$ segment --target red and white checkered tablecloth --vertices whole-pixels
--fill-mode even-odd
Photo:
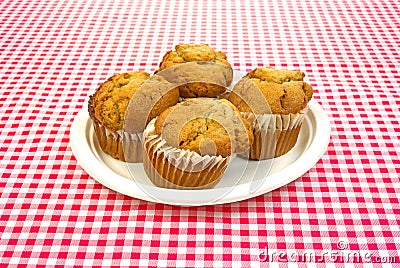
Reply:
[[[357,267],[400,266],[400,181],[400,133],[400,48],[400,2],[395,0],[269,1],[73,1],[5,0],[0,2],[0,142],[0,266],[34,265],[53,267],[133,266],[172,267],[266,267],[270,266],[331,267],[351,265]],[[152,203],[128,197],[108,189],[94,180],[78,165],[69,145],[69,129],[76,115],[86,104],[87,95],[93,93],[100,83],[113,74],[134,69],[142,69],[151,72],[156,68],[163,54],[179,43],[208,43],[213,47],[226,52],[235,69],[245,72],[259,65],[299,69],[307,73],[306,79],[314,86],[314,96],[330,117],[332,128],[331,140],[327,152],[311,170],[295,181],[277,190],[248,200],[230,204],[198,207],[178,207]],[[335,252],[342,256],[344,252],[361,255],[361,260],[331,257]],[[309,253],[311,259],[304,259],[304,253]]]

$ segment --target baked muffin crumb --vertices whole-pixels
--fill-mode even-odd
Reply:
[[[207,154],[212,155],[220,155],[224,157],[231,155],[232,153],[243,152],[247,150],[253,141],[251,126],[250,122],[242,117],[237,109],[228,100],[219,100],[199,98],[185,101],[164,111],[155,121],[155,130],[158,135],[162,135],[169,145],[182,149],[186,149],[197,152],[201,155]],[[215,147],[215,152],[213,153],[214,148],[210,148],[211,140]]]
[[[236,84],[228,99],[242,112],[285,114],[295,114],[305,108],[312,97],[313,93],[312,86],[303,81],[304,73],[296,70],[280,70],[269,67],[257,68],[249,73],[240,81]],[[264,99],[253,97],[259,95],[257,91],[261,92]],[[266,100],[268,107],[263,107],[263,104]]]
[[[93,104],[96,118],[107,128],[112,131],[117,131],[122,129],[124,120],[125,112],[131,98],[141,86],[144,83],[150,78],[150,74],[143,71],[135,71],[133,72],[118,74],[112,76],[98,88],[93,97]]]
[[[181,44],[175,46],[175,50],[171,50],[164,55],[162,60],[156,73],[165,76],[165,78],[171,82],[175,83],[180,80],[180,77],[188,77],[188,73],[191,79],[183,84],[178,85],[181,96],[186,98],[201,97],[215,97],[226,91],[226,87],[231,84],[233,77],[233,71],[225,53],[220,51],[216,51],[207,44]],[[183,67],[185,64],[194,63],[194,66],[187,66]],[[172,67],[174,67],[173,71],[169,72],[165,70]]]

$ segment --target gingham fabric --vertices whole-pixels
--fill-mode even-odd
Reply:
[[[1,106],[0,139],[1,143],[0,220],[0,266],[34,265],[53,267],[133,266],[170,267],[325,267],[350,266],[363,267],[399,266],[400,234],[399,132],[400,80],[399,30],[400,4],[397,0],[267,1],[90,1],[72,1],[6,0],[0,2],[0,66]],[[314,96],[329,116],[332,128],[331,141],[327,151],[314,167],[295,181],[279,189],[248,200],[230,204],[202,207],[180,207],[151,203],[128,197],[108,189],[93,179],[78,165],[69,145],[71,123],[100,83],[113,74],[134,69],[154,71],[164,54],[178,43],[206,43],[225,52],[236,70],[246,72],[258,66],[299,69],[306,72],[306,80],[314,86]],[[273,252],[281,254],[311,252],[318,256],[337,249],[371,254],[371,258],[359,262],[328,258],[311,260],[263,257]]]

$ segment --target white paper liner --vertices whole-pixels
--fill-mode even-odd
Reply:
[[[252,123],[254,137],[254,141],[250,150],[249,158],[255,160],[269,159],[271,158],[280,156],[288,152],[295,144],[297,140],[298,134],[304,120],[308,107],[306,107],[296,114],[262,114],[242,113],[243,117],[249,119]]]
[[[242,113],[243,117],[249,119],[252,123],[253,129],[258,130],[263,129],[267,129],[286,130],[293,129],[300,126],[303,122],[307,111],[308,111],[308,107],[306,107],[296,114],[262,114]]]
[[[212,156],[207,155],[202,156],[195,152],[188,150],[171,147],[160,136],[156,134],[154,124],[156,119],[152,119],[144,131],[143,136],[145,150],[149,156],[144,155],[145,170],[152,182],[159,186],[169,188],[186,188],[190,184],[189,188],[209,188],[210,184],[215,185],[222,176],[231,158],[232,157]],[[173,178],[179,174],[181,178]],[[160,183],[161,178],[166,182]],[[185,174],[183,179],[182,174]]]

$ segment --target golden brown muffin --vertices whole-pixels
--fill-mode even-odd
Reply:
[[[149,73],[142,71],[135,71],[135,72],[116,74],[111,77],[98,88],[93,97],[93,101],[95,116],[100,123],[112,131],[116,131],[122,129],[123,126],[126,109],[132,97],[136,92],[150,77]]]
[[[230,67],[231,66],[227,59],[226,54],[220,51],[216,51],[207,44],[181,44],[175,46],[175,50],[167,52],[164,56],[162,62],[160,63],[159,70],[160,71],[172,66],[182,63],[186,62],[201,61],[214,62],[220,64],[225,65]]]
[[[253,141],[253,137],[251,128],[251,124],[247,119],[243,118],[235,106],[226,100],[217,100],[211,99],[199,98],[197,99],[190,99],[169,108],[162,113],[160,115],[155,122],[155,130],[158,135],[162,135],[169,145],[182,149],[186,149],[197,152],[201,155],[207,154],[212,155],[221,155],[225,158],[233,153],[241,153],[247,150]],[[212,148],[206,148],[215,145],[214,152]],[[231,142],[236,147],[232,150]],[[207,142],[208,139],[213,142]]]
[[[125,115],[124,130],[131,133],[134,132],[142,132],[150,120],[156,117],[169,107],[175,105],[179,100],[179,91],[176,87],[161,76],[157,75],[154,75],[146,81],[134,95],[130,101]]]
[[[258,68],[247,74],[245,78],[240,81],[235,87],[229,97],[229,99],[241,112],[267,113],[268,107],[260,107],[265,98],[267,102],[271,113],[276,114],[296,114],[306,107],[309,101],[312,97],[313,91],[311,86],[307,83],[302,81],[304,77],[304,73],[299,71],[283,70],[274,69],[270,67]],[[262,92],[263,99],[257,98],[253,98],[253,96],[248,96],[248,94],[258,94],[252,90],[248,90],[255,86]]]
[[[218,100],[207,98],[196,98],[187,100],[169,108],[149,123],[144,132],[144,146],[146,153],[143,160],[146,173],[152,182],[159,187],[184,189],[188,188],[193,189],[209,188],[214,186],[222,176],[230,160],[230,156],[234,153],[241,153],[248,150],[253,140],[250,122],[243,118],[237,109],[228,100]]]
[[[276,83],[281,84],[285,82],[298,81],[303,81],[304,76],[305,76],[304,72],[303,72],[296,70],[291,70],[277,69],[270,67],[264,67],[262,68],[257,68],[247,74],[248,78],[257,78],[264,81]]]
[[[207,44],[183,44],[175,46],[175,50],[167,52],[164,56],[158,70],[155,72],[165,76],[168,81],[178,84],[181,97],[215,97],[226,91],[226,87],[231,84],[233,76],[233,71],[230,64],[227,60],[225,53],[213,49]],[[173,67],[173,71],[168,73],[164,70]],[[182,63],[193,63],[193,65],[189,67]],[[186,77],[186,81],[181,79]],[[205,62],[210,64],[204,64]]]
[[[99,87],[93,96],[90,96],[89,103],[89,113],[92,120],[96,136],[103,151],[115,158],[123,161],[132,162],[142,162],[142,147],[140,139],[141,133],[144,129],[147,122],[158,115],[167,108],[177,103],[179,99],[179,91],[163,78],[156,76],[150,77],[148,73],[141,71],[118,74],[111,77]],[[127,113],[129,116],[129,120],[125,121]],[[125,135],[121,132],[124,127]],[[126,112],[129,105],[129,113]]]
[[[305,75],[303,72],[294,70],[280,70],[269,67],[257,68],[250,72],[237,83],[227,98],[242,112],[252,119],[254,140],[251,148],[249,158],[256,160],[266,159],[283,155],[293,148],[296,143],[304,117],[308,103],[312,97],[313,93],[312,87],[307,83],[303,81]],[[256,116],[249,116],[252,114]]]

